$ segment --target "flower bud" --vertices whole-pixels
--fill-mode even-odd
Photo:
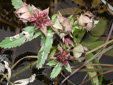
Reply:
[[[94,15],[90,12],[89,11],[87,12],[86,13],[82,15],[82,13],[78,20],[78,24],[84,27],[85,29],[86,27],[88,32],[89,31],[95,26],[94,23]]]
[[[25,4],[25,5],[22,6],[15,11],[15,13],[18,18],[20,18],[20,21],[21,19],[24,23],[25,22],[29,21],[29,17],[33,16],[32,15],[29,9],[29,6]]]

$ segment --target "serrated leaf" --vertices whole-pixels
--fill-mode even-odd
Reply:
[[[99,78],[99,82],[100,84],[98,85],[102,85],[103,77],[103,76],[102,74]],[[94,59],[93,62],[99,64],[100,64],[98,59]],[[103,68],[100,66],[95,66],[96,68],[101,69]],[[102,72],[104,71],[101,71],[97,73],[101,74],[104,73]]]
[[[99,81],[98,77],[94,77],[96,78],[91,79],[92,85],[99,85]],[[87,72],[89,76],[89,78],[93,77],[97,75],[97,74],[96,70],[95,72]],[[91,53],[87,55],[86,58],[87,59],[89,59],[94,55]],[[91,69],[95,69],[95,67],[93,66],[86,66],[86,68]],[[94,62],[92,61],[87,64],[92,64]]]
[[[49,53],[52,46],[53,40],[53,33],[52,29],[48,29],[47,32],[49,35],[50,36],[46,36],[46,40],[43,42],[46,42],[42,45],[44,46],[43,49],[43,53],[42,51],[41,55],[39,55],[38,56],[41,60],[38,59],[37,63],[37,67],[40,68],[42,68],[43,64],[44,64],[46,59],[47,59]],[[39,51],[38,55],[39,54],[40,53]]]
[[[98,77],[94,78],[90,81],[92,81],[92,85],[99,85],[99,81]],[[97,72],[88,72],[89,78],[93,77],[97,75]],[[94,69],[94,67],[92,66],[87,66],[88,69]],[[91,63],[90,62],[90,64],[91,64]]]
[[[17,9],[19,8],[23,5],[25,4],[21,1],[23,0],[12,0],[12,4],[16,10]]]
[[[56,60],[51,60],[53,61],[49,61],[47,64],[47,65],[52,66],[58,64],[54,61]]]
[[[19,39],[11,40],[10,41],[10,37],[5,38],[0,44],[1,47],[4,48],[10,48],[19,46],[23,44],[22,42],[25,40],[25,36],[22,35],[21,34]],[[41,33],[40,29],[36,30],[35,31],[34,26],[26,26],[28,27],[24,28],[25,31],[29,33],[30,37],[29,35],[29,39],[31,40],[38,37],[42,32]],[[35,34],[35,35],[32,34],[36,33]]]
[[[53,78],[57,77],[60,72],[61,72],[62,68],[62,64],[61,63],[57,63],[57,64],[53,69],[51,73],[51,76],[49,77]]]
[[[72,72],[70,64],[68,63],[66,67],[65,65],[65,69],[69,72]]]

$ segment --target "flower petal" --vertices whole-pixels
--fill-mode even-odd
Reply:
[[[43,24],[42,24],[40,29],[41,29],[42,32],[46,35],[47,35],[46,30],[47,32],[47,27]]]
[[[60,23],[64,23],[63,22],[66,18],[60,15],[57,16],[57,17]]]
[[[61,55],[63,51],[63,50],[58,44],[58,49],[60,52]]]
[[[39,24],[35,22],[35,29],[41,28],[40,27],[40,25]]]
[[[40,16],[44,17],[44,18],[48,16],[49,10],[49,8],[48,8],[44,10],[40,13]]]
[[[61,54],[65,56],[67,55],[67,51],[65,51]]]
[[[45,19],[44,22],[45,25],[48,26],[55,24],[50,20],[48,19]]]
[[[33,10],[33,11],[36,18],[39,17],[39,13],[40,13],[39,9],[37,9]]]
[[[73,43],[69,38],[65,38],[64,43],[65,41],[66,46],[70,45],[68,44],[73,45]]]
[[[28,6],[30,6],[26,4],[22,6],[15,11],[16,14],[20,13],[24,13],[30,10],[29,9]]]
[[[20,18],[24,19],[29,20],[29,17],[31,17],[31,13],[29,12],[25,12],[25,13],[19,16],[19,18]]]
[[[30,17],[29,20],[31,22],[36,21],[37,18],[35,17]]]

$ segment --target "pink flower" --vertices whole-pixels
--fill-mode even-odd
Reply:
[[[21,21],[25,22],[29,21],[29,17],[33,16],[32,15],[29,9],[29,5],[26,4],[22,6],[15,11],[16,16],[19,18],[21,19],[19,20],[23,20]]]
[[[78,24],[84,27],[85,29],[86,27],[88,32],[89,31],[95,26],[94,23],[94,15],[90,12],[89,11],[79,17],[78,22]]]
[[[37,10],[34,6],[33,8],[34,16],[30,17],[30,22],[35,22],[35,29],[39,29],[40,28],[42,32],[46,35],[47,26],[49,26],[53,24],[53,22],[49,19],[48,14],[49,12],[49,8],[46,9],[42,11],[38,9]]]
[[[60,44],[62,47],[64,42],[66,46],[68,48],[70,48],[69,45],[74,46],[74,44],[71,37],[68,35],[66,37],[65,35],[63,39],[60,39]]]
[[[71,39],[67,37],[67,38],[64,39],[64,41],[67,47],[69,46],[69,44],[73,46],[73,43]]]

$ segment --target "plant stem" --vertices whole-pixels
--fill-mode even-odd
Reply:
[[[70,82],[72,85],[76,85],[74,84],[72,84],[74,83],[69,80],[66,81]],[[61,72],[61,75],[65,78],[66,78],[64,74]]]
[[[15,77],[15,76],[24,71],[28,69],[32,66],[36,65],[37,63],[37,61],[36,61],[32,63],[27,66],[23,69],[22,69],[11,76],[11,78]]]
[[[8,78],[6,74],[0,73],[1,76],[2,74],[11,85],[14,85]]]

